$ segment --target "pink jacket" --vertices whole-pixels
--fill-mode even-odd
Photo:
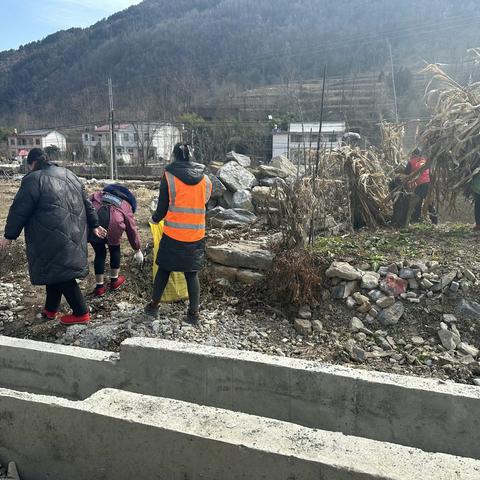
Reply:
[[[136,251],[141,248],[140,240],[133,212],[130,204],[123,199],[119,207],[111,204],[110,211],[110,220],[107,232],[107,241],[108,245],[115,246],[120,245],[121,238],[124,232],[126,232],[131,247]],[[103,192],[98,191],[91,195],[90,200],[97,211],[99,210],[102,205]]]

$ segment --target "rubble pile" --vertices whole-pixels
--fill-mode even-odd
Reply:
[[[0,282],[0,334],[5,330],[5,326],[9,323],[12,323],[19,318],[19,314],[26,308],[21,304],[23,295],[20,289],[15,287],[15,285],[11,283],[4,283]]]
[[[335,300],[343,300],[348,308],[355,312],[350,325],[351,330],[355,335],[346,346],[352,360],[364,363],[368,358],[389,357],[391,362],[399,362],[416,361],[417,357],[409,353],[403,354],[398,352],[398,344],[418,350],[422,350],[422,354],[431,357],[430,364],[434,361],[450,364],[459,362],[466,365],[475,364],[479,353],[477,348],[462,341],[457,325],[457,317],[452,314],[443,314],[439,320],[438,337],[427,340],[417,336],[396,343],[388,333],[388,329],[398,324],[404,315],[407,304],[414,304],[423,310],[420,314],[430,313],[430,308],[441,307],[444,298],[457,299],[457,311],[463,316],[480,317],[480,305],[461,298],[463,293],[467,293],[478,282],[475,274],[467,268],[444,269],[437,261],[421,262],[402,261],[379,267],[376,271],[370,269],[369,265],[356,267],[346,262],[334,261],[326,271],[326,275],[330,280],[330,297]]]

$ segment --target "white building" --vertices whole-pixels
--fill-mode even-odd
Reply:
[[[26,157],[32,148],[44,148],[51,146],[55,146],[62,152],[66,152],[66,139],[63,134],[55,130],[43,129],[45,130],[31,130],[25,131],[19,134],[8,136],[8,142],[9,150],[12,157]]]
[[[299,151],[303,151],[304,148],[309,149],[316,149],[318,140],[319,122],[308,122],[306,123],[291,123],[287,132],[276,129],[272,132],[273,136],[272,149],[272,158],[281,155],[285,155],[291,159],[291,153]],[[334,148],[339,147],[346,128],[345,122],[322,122],[320,144],[321,148]]]
[[[176,126],[167,123],[147,122],[132,123],[116,124],[114,128],[114,141],[116,158],[121,159],[127,163],[135,163],[145,158],[145,163],[151,162],[155,163],[161,160],[169,160],[175,144],[181,141],[181,132]],[[92,131],[85,131],[82,135],[82,143],[86,151],[87,158],[93,158],[95,149],[100,148],[105,154],[109,155],[110,149],[110,129],[109,125],[104,125],[99,127],[95,127]]]

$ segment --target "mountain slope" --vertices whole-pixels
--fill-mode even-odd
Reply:
[[[172,118],[201,99],[217,94],[270,84],[319,77],[326,62],[331,75],[337,75],[385,69],[388,65],[389,55],[385,38],[390,37],[397,65],[418,65],[422,60],[447,62],[464,55],[466,48],[475,46],[479,13],[475,0],[401,0],[275,0],[147,0],[88,28],[62,31],[16,50],[0,53],[0,122],[12,125],[20,120],[31,125],[91,122],[106,115],[106,79],[110,74],[114,80],[116,109],[123,118],[142,117]]]

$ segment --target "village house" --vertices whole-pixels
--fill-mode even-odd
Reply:
[[[122,160],[126,163],[155,163],[162,160],[168,160],[175,144],[181,141],[181,132],[176,126],[167,123],[147,122],[138,122],[136,123],[122,123],[114,125],[114,140],[115,152],[117,160]],[[91,159],[95,157],[95,151],[100,150],[109,156],[110,149],[110,129],[109,125],[103,125],[90,130],[85,131],[82,135],[82,141],[85,151],[85,159]]]
[[[21,133],[12,135],[8,137],[8,144],[11,157],[16,158],[20,157],[22,158],[26,157],[32,148],[38,148],[57,147],[61,153],[66,152],[66,139],[64,135],[56,130],[46,129],[39,130],[28,130]]]
[[[290,123],[288,131],[282,131],[276,128],[272,133],[273,137],[272,148],[272,158],[281,155],[285,155],[290,158],[292,153],[306,149],[316,149],[318,140],[319,122],[308,122],[304,123]],[[321,148],[338,148],[341,144],[343,135],[345,134],[346,128],[345,122],[322,122],[320,145]]]

